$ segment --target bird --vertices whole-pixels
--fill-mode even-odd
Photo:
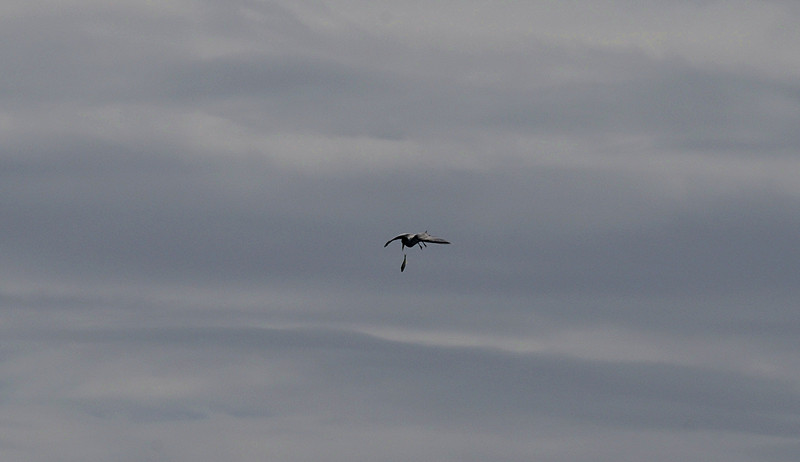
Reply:
[[[401,234],[387,241],[384,247],[386,247],[392,242],[399,239],[401,242],[401,250],[403,250],[407,247],[419,246],[420,248],[427,247],[426,243],[450,244],[450,242],[441,238],[432,236],[426,232],[414,234],[410,233]],[[405,270],[407,256],[404,251],[404,259],[401,265],[401,272]]]
[[[401,240],[401,251],[406,247],[410,248],[419,245],[421,249],[423,245],[427,247],[426,243],[450,244],[450,242],[444,239],[432,236],[426,232],[414,234],[409,233],[401,234],[387,241],[384,247],[386,247],[392,242],[399,239]]]

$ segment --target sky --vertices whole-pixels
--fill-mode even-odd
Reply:
[[[0,459],[7,461],[445,461],[796,461],[800,456],[800,190],[800,5],[791,1],[638,0],[556,1],[175,0],[171,1],[7,0],[0,5],[0,397]],[[382,245],[399,233],[427,231],[453,243],[406,250],[407,268],[399,244]]]

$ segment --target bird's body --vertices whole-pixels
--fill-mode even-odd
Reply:
[[[401,242],[401,250],[404,250],[406,246],[410,248],[418,245],[421,249],[423,246],[427,247],[426,243],[449,244],[451,243],[447,240],[429,235],[426,230],[426,232],[414,234],[410,233],[401,234],[389,240],[383,247],[387,247],[392,242],[399,239]],[[406,264],[406,256],[404,252],[404,259],[401,266],[401,272],[404,271]]]
[[[414,234],[407,233],[396,236],[387,242],[384,247],[388,246],[392,242],[399,239],[401,240],[401,250],[407,247],[411,248],[419,244],[420,248],[427,243],[449,244],[451,243],[441,238],[438,238],[430,235],[426,232]]]

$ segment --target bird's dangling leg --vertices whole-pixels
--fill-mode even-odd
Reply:
[[[404,253],[404,259],[401,265],[401,272],[403,272],[405,268],[406,264],[406,257],[407,257]]]

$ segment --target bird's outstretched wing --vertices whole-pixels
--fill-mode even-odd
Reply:
[[[402,234],[393,238],[386,242],[387,243],[383,246],[385,247],[388,246],[391,242],[402,238],[406,236],[408,236],[408,234]]]
[[[437,237],[432,236],[425,232],[424,233],[420,233],[416,235],[419,240],[423,242],[443,244],[450,244],[450,242],[444,239]]]

